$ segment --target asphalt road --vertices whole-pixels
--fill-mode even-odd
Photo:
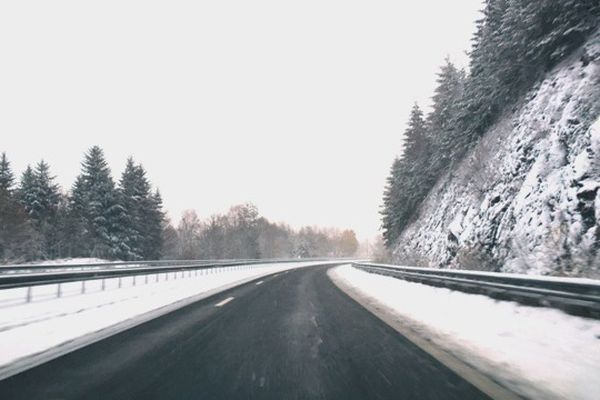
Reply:
[[[252,282],[198,302],[0,382],[0,399],[104,399],[344,399],[483,399],[487,397],[378,319],[336,287],[326,275],[327,266],[295,270]]]

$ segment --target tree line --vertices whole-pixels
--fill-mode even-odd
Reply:
[[[129,158],[118,183],[114,182],[101,147],[94,146],[85,154],[79,174],[69,193],[62,192],[51,173],[49,165],[42,160],[33,167],[28,165],[17,182],[5,152],[0,159],[0,260],[22,261],[41,260],[68,257],[95,257],[108,259],[137,260],[158,258],[162,251],[164,217],[161,196],[158,190],[153,190],[142,165]]]
[[[358,242],[353,231],[310,227],[294,230],[283,224],[272,223],[260,215],[253,204],[234,205],[226,214],[216,214],[204,221],[200,220],[195,211],[185,211],[178,225],[174,227],[164,212],[160,191],[153,188],[142,165],[129,158],[118,182],[114,180],[102,149],[95,145],[85,153],[80,172],[70,190],[65,192],[56,184],[49,165],[43,160],[33,166],[28,166],[17,180],[5,152],[0,156],[0,262],[15,262],[77,257],[92,257],[114,260],[146,260],[166,258],[173,259],[276,258],[334,256],[351,256],[358,250]]]
[[[448,58],[439,71],[431,109],[427,116],[416,103],[412,109],[405,133],[402,153],[392,164],[383,197],[382,213],[382,228],[386,247],[392,248],[405,227],[418,216],[419,206],[442,175],[453,168],[476,143],[489,127],[552,68],[584,43],[591,33],[600,28],[600,2],[596,0],[540,0],[536,1],[518,0],[486,0],[473,38],[468,72],[457,69]],[[586,54],[582,54],[582,62],[586,63]]]
[[[284,224],[274,223],[259,215],[257,207],[250,203],[232,206],[226,214],[216,214],[205,220],[200,220],[195,211],[189,210],[184,213],[177,227],[168,225],[165,231],[165,257],[175,259],[215,259],[219,258],[234,259],[281,258],[338,257],[353,256],[360,247],[353,230],[326,229],[315,227],[305,227],[295,230]]]

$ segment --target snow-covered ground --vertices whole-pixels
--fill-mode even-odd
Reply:
[[[432,341],[437,345],[512,390],[528,398],[545,399],[598,400],[600,389],[600,321],[571,316],[554,309],[523,306],[513,302],[497,301],[485,296],[462,293],[443,288],[437,288],[361,271],[347,264],[329,271],[333,281],[340,281],[391,312],[420,336]]]
[[[119,283],[119,278],[105,280],[103,289],[101,280],[86,282],[84,295],[81,282],[62,284],[60,288],[61,297],[57,297],[58,285],[45,285],[32,288],[31,302],[26,302],[27,288],[0,290],[0,376],[7,374],[15,364],[27,363],[27,360],[83,337],[91,337],[100,332],[106,331],[117,325],[130,322],[181,302],[217,292],[243,282],[273,273],[323,263],[321,262],[299,262],[297,263],[265,264],[249,266],[245,269],[225,268],[221,267],[217,270],[204,270],[197,273],[176,273],[164,274],[141,276],[122,278]]]

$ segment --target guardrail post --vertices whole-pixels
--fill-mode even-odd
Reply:
[[[81,294],[84,294],[86,290],[85,283],[85,281],[82,281],[81,292]]]
[[[145,275],[145,284],[148,284],[148,275]]]
[[[106,288],[106,284],[105,279],[102,279],[101,286],[101,291],[105,291]]]
[[[120,276],[118,279],[118,288],[121,288],[122,286],[122,279]]]
[[[133,275],[133,277],[132,286],[136,286],[136,275]]]
[[[159,282],[159,273],[157,273],[155,277],[155,282]]]
[[[32,288],[30,285],[27,289],[26,300],[27,303],[31,302],[32,298]]]
[[[57,292],[57,298],[58,298],[62,297],[62,290],[61,283],[58,283]]]

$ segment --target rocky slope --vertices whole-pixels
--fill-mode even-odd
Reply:
[[[393,252],[394,261],[398,263],[447,268],[477,269],[542,274],[600,277],[600,33],[597,33],[578,51],[558,66],[517,105],[492,127],[462,162],[442,177],[421,206],[418,217],[402,233]]]

